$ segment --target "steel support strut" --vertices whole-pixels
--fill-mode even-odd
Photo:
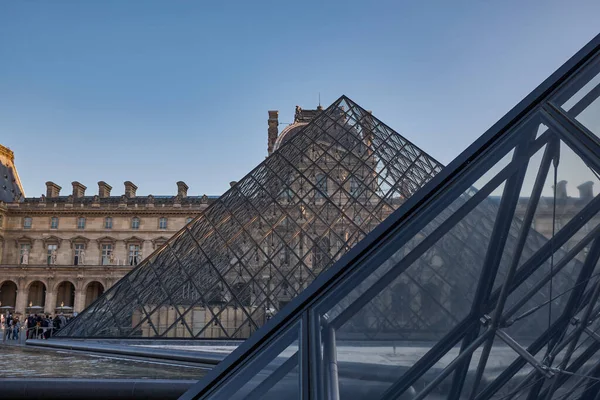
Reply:
[[[534,118],[530,123],[521,143],[517,145],[513,157],[513,162],[527,158],[521,168],[511,177],[507,180],[493,228],[478,284],[472,304],[470,315],[477,319],[484,314],[485,307],[489,300],[499,267],[520,194],[529,163],[528,148],[534,138],[540,123]],[[471,356],[467,356],[455,370],[451,388],[448,395],[448,399],[458,399],[462,391],[469,365],[471,361]],[[471,343],[479,336],[480,325],[476,325],[465,335],[460,349],[461,353],[467,349]]]

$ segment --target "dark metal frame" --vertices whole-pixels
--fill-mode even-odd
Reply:
[[[502,199],[498,208],[485,257],[471,309],[465,317],[450,329],[409,369],[401,372],[381,397],[392,399],[404,393],[458,343],[462,343],[459,355],[438,374],[415,398],[424,398],[444,380],[454,373],[447,398],[490,399],[527,365],[534,371],[514,388],[510,388],[512,397],[525,393],[530,398],[550,398],[574,376],[584,376],[568,388],[577,399],[592,398],[600,372],[599,363],[588,366],[600,348],[599,322],[600,307],[595,303],[600,293],[600,279],[591,279],[599,258],[600,227],[593,228],[573,250],[566,252],[559,248],[600,211],[600,196],[595,197],[549,240],[528,252],[525,263],[518,263],[527,239],[526,229],[541,195],[541,186],[549,172],[551,161],[558,162],[558,143],[566,145],[593,171],[600,173],[600,139],[575,118],[585,107],[578,104],[565,111],[560,106],[586,83],[590,68],[596,68],[600,50],[600,36],[597,36],[435,177],[345,255],[331,268],[323,273],[282,312],[278,314],[263,328],[235,350],[231,355],[181,398],[209,398],[224,386],[234,383],[242,375],[246,383],[254,376],[248,364],[257,358],[269,363],[278,357],[267,349],[278,340],[278,333],[300,320],[306,325],[299,335],[303,363],[298,377],[302,386],[302,398],[335,398],[335,393],[327,389],[335,380],[322,369],[327,357],[321,353],[322,344],[330,340],[327,326],[342,329],[353,315],[372,300],[395,278],[401,275],[445,234],[466,217],[477,203],[486,205],[484,190],[462,198],[472,184],[512,148],[516,149],[511,163],[488,183],[492,188],[502,173],[507,174]],[[521,307],[540,292],[541,284],[556,279],[566,281],[571,293],[560,313],[526,348],[509,333],[516,319],[514,315]],[[533,150],[546,146],[530,202],[520,229],[510,228],[525,172]],[[516,359],[495,379],[483,386],[481,378],[495,336],[514,350]],[[421,231],[426,237],[394,265],[383,271],[392,275],[379,275],[376,283],[370,282],[354,296],[354,290]],[[583,264],[573,261],[580,272],[577,279],[557,278],[565,266],[587,243],[593,243]],[[470,388],[465,388],[466,373],[472,353],[481,345],[484,353],[477,368],[474,383]],[[499,275],[499,265],[503,252],[511,252],[515,260]],[[533,120],[544,124],[549,129],[534,139],[535,131],[525,129]],[[425,229],[449,208],[453,215],[437,223],[435,231]],[[330,318],[331,307],[341,302],[345,310]],[[518,292],[518,301],[505,310],[507,297]],[[576,355],[575,350],[586,343],[578,340],[585,335],[592,343]],[[591,95],[600,91],[595,88],[579,102],[592,103]],[[554,253],[564,257],[556,266],[549,262]],[[547,345],[547,354],[541,360],[535,356]],[[555,366],[553,362],[565,347],[567,352]],[[512,231],[516,244],[505,244]],[[494,289],[497,278],[503,283]]]
[[[279,302],[295,297],[319,274],[328,268],[350,248],[442,169],[442,165],[344,95],[291,138],[287,138],[281,147],[206,209],[204,213],[186,226],[99,298],[57,335],[61,337],[88,337],[101,338],[142,336],[168,338],[245,338],[265,323],[269,313],[279,311]],[[351,178],[360,183],[358,193],[348,193]],[[194,319],[199,309],[208,317],[199,325]],[[327,191],[314,179],[324,175],[328,182]],[[184,293],[193,293],[192,298],[185,298]],[[233,315],[235,322],[225,321]]]

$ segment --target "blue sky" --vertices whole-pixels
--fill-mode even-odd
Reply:
[[[233,180],[238,180],[267,156],[267,109],[280,109],[280,122],[292,122],[295,105],[314,109],[320,92],[325,107],[344,93],[443,163],[450,161],[598,32],[599,1],[400,1],[378,2],[248,1],[234,2],[110,0],[98,1],[0,1],[0,142],[15,151],[17,166],[28,196],[38,196],[45,191],[44,181],[51,180],[62,186],[65,194],[71,191],[70,182],[76,180],[88,186],[88,193],[97,193],[96,181],[103,180],[112,185],[114,194],[123,194],[123,181],[130,180],[139,185],[138,194],[175,194],[178,179],[189,183],[191,195],[222,194]]]

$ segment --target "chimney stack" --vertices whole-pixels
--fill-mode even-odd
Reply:
[[[187,192],[189,188],[187,184],[184,183],[186,182],[180,181],[179,181],[175,184],[177,184],[177,195],[182,198],[186,198],[187,196]]]
[[[129,181],[125,181],[124,183],[125,189],[125,196],[129,198],[136,197],[136,191],[138,187],[136,185]]]
[[[556,194],[556,198],[559,199],[566,199],[567,197],[567,182],[566,180],[562,180],[557,183]]]
[[[47,187],[46,196],[47,198],[51,198],[58,197],[60,194],[61,187],[54,183],[54,182],[50,181],[46,182],[46,189]]]
[[[77,198],[84,197],[86,188],[87,187],[77,181],[73,181],[72,184],[73,190],[72,194],[73,198]]]
[[[591,181],[588,181],[578,186],[580,200],[584,200],[589,201],[594,197],[593,190],[593,184],[595,184]]]
[[[272,110],[267,112],[269,116],[268,123],[268,154],[270,155],[273,151],[274,145],[277,139],[278,135],[278,110]]]
[[[106,198],[110,196],[110,193],[112,188],[110,185],[103,181],[99,181],[98,184],[99,191],[98,194],[100,198]]]

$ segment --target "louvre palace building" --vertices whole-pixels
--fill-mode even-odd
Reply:
[[[137,196],[135,183],[127,181],[118,195],[107,182],[100,182],[93,194],[81,183],[72,181],[72,191],[64,193],[59,185],[50,181],[46,183],[46,193],[38,197],[26,197],[14,163],[15,154],[9,149],[0,145],[0,157],[3,186],[0,191],[0,306],[12,306],[18,314],[45,312],[51,314],[62,312],[69,314],[81,311],[140,262],[207,207],[214,199],[210,196],[187,196],[188,185],[178,181],[173,195]]]
[[[14,153],[5,147],[0,148],[4,186],[0,190],[0,305],[14,307],[15,313],[46,312],[83,313],[69,329],[66,336],[147,337],[246,338],[386,218],[442,169],[443,165],[350,100],[343,97],[326,109],[305,110],[297,106],[293,123],[279,130],[278,111],[268,111],[268,158],[222,196],[187,196],[188,186],[180,180],[173,195],[138,196],[133,182],[124,182],[123,192],[116,195],[108,183],[98,182],[97,192],[92,193],[81,183],[72,181],[72,191],[65,194],[57,183],[46,182],[46,195],[26,198],[14,162]],[[460,276],[455,269],[479,253],[477,229],[467,229],[471,224],[486,227],[486,218],[498,205],[492,196],[480,206],[477,221],[466,221],[463,228],[474,236],[465,238],[458,232],[429,255],[428,263],[416,275],[399,284],[353,322],[379,331],[387,330],[385,314],[408,330],[420,329],[433,332],[445,319],[423,322],[423,315],[432,314],[439,304],[448,304],[450,312],[465,306],[452,292]],[[565,223],[593,198],[594,181],[588,181],[548,183],[548,190],[556,189],[556,197],[541,198],[532,225],[540,247],[558,225]],[[516,215],[524,215],[528,202],[525,196],[517,204]],[[395,316],[394,303],[412,303]],[[587,232],[583,230],[572,238],[574,244]],[[92,333],[85,325],[92,320],[96,327]],[[443,259],[452,252],[456,259]]]

